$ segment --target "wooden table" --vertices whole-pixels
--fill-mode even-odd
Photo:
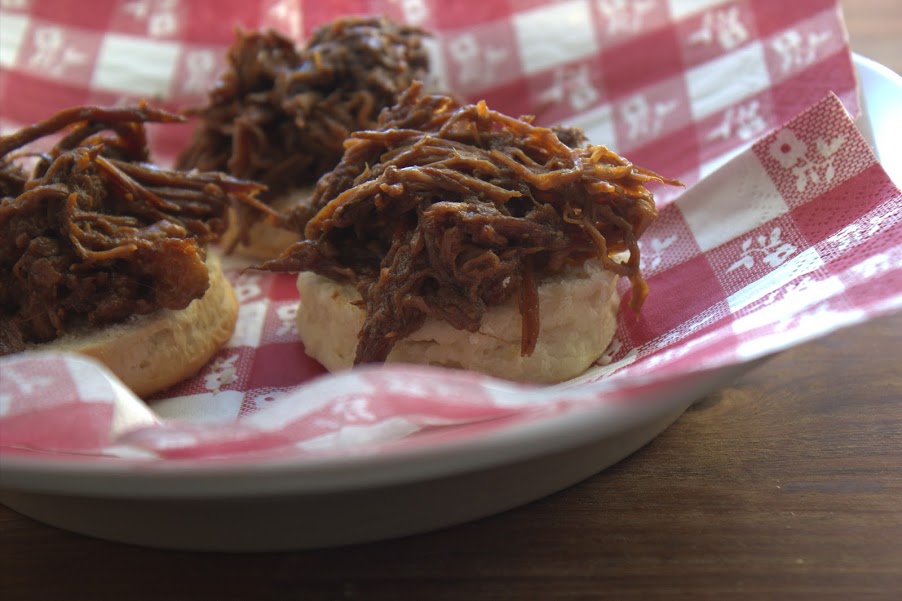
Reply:
[[[399,540],[323,551],[249,555],[227,555],[155,551],[95,540],[47,527],[0,506],[0,599],[455,599],[594,599],[606,594],[619,599],[730,599],[735,598],[892,599],[902,587],[902,314],[839,332],[776,357],[696,404],[660,437],[625,461],[570,489],[524,507],[471,524]],[[845,1],[854,49],[901,72],[902,3],[892,0]]]
[[[863,55],[878,61],[902,75],[902,22],[902,5],[896,0],[842,0],[841,4],[850,36],[850,44],[853,50]]]

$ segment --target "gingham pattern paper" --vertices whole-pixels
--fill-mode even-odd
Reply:
[[[434,31],[431,49],[434,85],[473,100],[485,99],[492,108],[514,115],[534,114],[540,124],[567,123],[585,128],[591,139],[627,155],[636,163],[692,184],[729,156],[833,91],[854,115],[858,111],[855,82],[842,19],[835,0],[703,0],[509,0],[505,2],[425,0],[195,0],[102,0],[85,6],[63,0],[4,0],[0,6],[0,127],[9,128],[39,120],[64,107],[84,103],[122,103],[144,98],[174,110],[201,103],[223,65],[236,26],[247,28],[272,27],[301,40],[321,24],[341,14],[383,14]],[[159,162],[169,163],[191,134],[188,126],[153,127],[151,142]],[[661,200],[666,202],[674,193],[664,188]]]
[[[322,376],[322,368],[306,356],[293,331],[294,277],[228,269],[243,304],[237,331],[230,343],[199,374],[150,401],[151,415],[140,401],[79,360],[59,355],[13,355],[0,360],[0,446],[4,453],[77,452],[86,457],[104,454],[143,460],[187,458],[242,461],[347,452],[351,449],[415,448],[437,440],[462,440],[569,410],[578,405],[631,405],[639,392],[657,392],[660,401],[674,382],[717,368],[743,363],[902,307],[902,194],[882,169],[836,96],[830,95],[785,126],[769,134],[666,207],[642,240],[642,261],[651,292],[638,319],[630,312],[625,288],[616,335],[607,355],[583,376],[557,387],[532,387],[502,383],[473,373],[408,366],[379,366]]]

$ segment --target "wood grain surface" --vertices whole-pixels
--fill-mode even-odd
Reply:
[[[675,425],[630,458],[574,487],[518,509],[458,527],[397,540],[322,551],[230,555],[157,551],[95,540],[48,527],[0,506],[0,599],[94,600],[109,599],[444,599],[467,600],[510,599],[899,599],[902,579],[902,314],[841,331],[774,357],[721,390],[697,402]],[[853,49],[902,72],[902,3],[897,0],[844,1]]]

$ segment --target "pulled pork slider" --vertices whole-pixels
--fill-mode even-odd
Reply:
[[[228,67],[210,93],[208,105],[190,112],[200,118],[193,140],[177,161],[177,167],[225,171],[236,177],[261,182],[268,188],[259,198],[273,208],[267,221],[260,213],[240,204],[235,209],[237,217],[223,237],[223,245],[251,256],[268,259],[277,256],[299,237],[293,230],[279,227],[280,217],[305,201],[317,179],[336,165],[343,153],[343,142],[352,131],[374,128],[380,111],[391,104],[414,81],[427,77],[429,59],[422,43],[424,31],[383,18],[348,17],[336,20],[316,30],[304,48],[297,48],[292,41],[275,32],[240,32],[228,53]]]
[[[298,214],[297,223],[303,223],[303,239],[262,268],[299,273],[300,307],[296,322],[307,353],[331,371],[369,362],[402,361],[463,368],[513,380],[552,383],[578,376],[602,354],[612,338],[620,300],[616,292],[618,276],[628,277],[632,285],[631,308],[638,312],[648,291],[640,272],[638,238],[657,215],[652,193],[644,185],[651,180],[679,184],[634,165],[603,146],[587,145],[580,130],[534,127],[529,117],[515,119],[489,109],[484,102],[463,107],[447,96],[425,95],[417,83],[381,114],[376,129],[352,133],[338,166],[319,180],[311,200],[317,213],[306,221]]]
[[[236,200],[253,203],[260,186],[216,173],[183,172],[161,169],[149,163],[145,122],[176,123],[182,118],[143,106],[128,108],[78,107],[64,110],[49,119],[0,138],[0,355],[30,350],[64,350],[89,354],[107,365],[136,395],[145,396],[175,383],[199,369],[232,336],[239,306],[230,285],[223,275],[216,257],[205,248],[226,229],[229,205]],[[62,133],[57,143],[46,153],[27,152],[22,148],[45,136]]]

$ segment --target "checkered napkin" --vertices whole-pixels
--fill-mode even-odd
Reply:
[[[583,376],[557,387],[533,387],[504,383],[471,373],[410,366],[382,366],[329,375],[306,355],[293,326],[298,297],[292,276],[245,271],[239,258],[226,261],[226,270],[242,302],[234,338],[198,375],[143,403],[85,358],[60,355],[18,355],[0,361],[0,446],[4,453],[71,452],[150,458],[213,458],[332,451],[374,442],[431,440],[413,433],[443,431],[448,439],[502,428],[512,420],[533,419],[580,405],[629,404],[639,391],[665,391],[675,380],[759,358],[845,326],[898,310],[902,302],[902,195],[889,179],[848,115],[858,113],[855,79],[840,14],[834,2],[678,1],[444,2],[437,0],[318,2],[181,2],[174,0],[102,2],[88,12],[63,3],[4,0],[0,17],[0,104],[4,128],[39,119],[68,104],[155,98],[170,109],[199,103],[219,68],[236,23],[246,27],[273,26],[300,37],[340,12],[380,12],[436,31],[431,47],[436,83],[506,112],[535,114],[539,122],[582,125],[593,142],[605,144],[638,163],[689,184],[680,195],[660,190],[661,216],[641,240],[642,267],[652,291],[638,319],[624,306],[613,343],[604,357]],[[188,135],[183,127],[153,130],[152,142],[159,156],[172,157]]]

